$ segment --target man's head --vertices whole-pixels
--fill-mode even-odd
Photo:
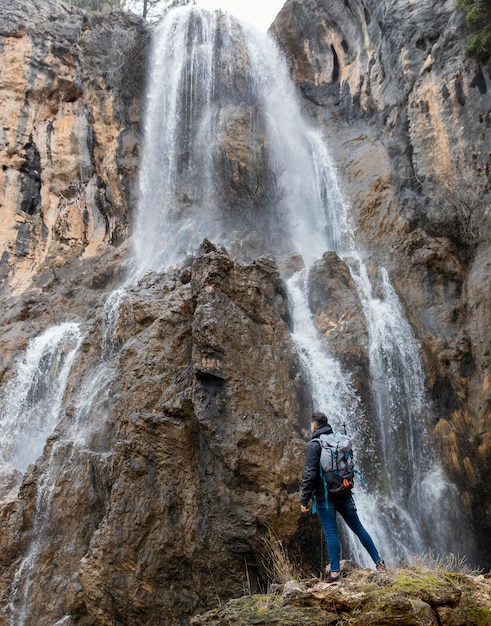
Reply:
[[[318,411],[312,414],[311,421],[311,430],[313,431],[320,427],[328,425],[328,419],[326,415],[322,412]]]

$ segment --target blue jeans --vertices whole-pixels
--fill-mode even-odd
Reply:
[[[360,541],[375,563],[381,560],[378,552],[369,534],[364,527],[359,519],[356,509],[355,502],[351,496],[345,499],[337,498],[338,499],[331,498],[329,502],[329,507],[323,502],[317,504],[317,510],[326,540],[331,572],[340,572],[340,545],[337,526],[336,513],[340,514],[348,526],[358,537]]]

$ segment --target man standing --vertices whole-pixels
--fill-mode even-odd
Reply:
[[[340,545],[337,526],[336,513],[340,514],[348,526],[357,536],[374,561],[377,571],[387,571],[384,562],[381,558],[370,536],[359,519],[351,492],[343,494],[328,494],[328,503],[325,498],[326,491],[320,471],[321,444],[319,438],[323,434],[329,434],[333,432],[326,415],[321,412],[314,412],[311,419],[312,438],[307,445],[303,475],[301,497],[301,512],[308,513],[310,501],[315,499],[317,510],[326,540],[328,554],[330,562],[330,572],[328,578],[322,581],[329,584],[341,582],[340,559]]]

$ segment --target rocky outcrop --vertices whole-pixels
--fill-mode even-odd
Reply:
[[[241,268],[207,242],[201,254],[171,275],[148,275],[137,288],[128,289],[121,303],[110,355],[100,363],[100,347],[104,341],[104,310],[100,305],[88,326],[83,349],[76,366],[78,384],[70,393],[66,415],[49,441],[43,459],[27,472],[18,498],[3,509],[1,606],[0,622],[26,613],[25,624],[53,623],[65,616],[66,623],[113,624],[117,614],[126,624],[187,623],[187,616],[216,601],[242,593],[247,575],[256,587],[261,579],[261,559],[257,537],[258,529],[274,526],[283,537],[294,537],[298,523],[298,484],[304,448],[302,425],[309,421],[299,401],[305,383],[288,330],[285,287],[272,260],[265,257]],[[20,570],[23,574],[17,588],[13,581]],[[75,436],[70,423],[78,423]]]
[[[354,386],[364,401],[365,406],[370,405],[369,375],[368,336],[363,310],[349,267],[333,252],[326,252],[321,259],[312,265],[309,272],[309,304],[317,327],[327,346],[329,352],[341,363],[346,373],[350,373]]]
[[[365,570],[352,570],[347,573],[342,585],[327,585],[315,579],[308,581],[291,580],[282,585],[275,585],[276,592],[270,595],[246,596],[228,602],[225,606],[194,617],[191,621],[192,626],[226,626],[231,623],[239,625],[258,624],[266,626],[281,623],[314,626],[342,625],[400,624],[410,626],[423,626],[438,624],[445,626],[486,623],[489,618],[490,579],[440,570],[436,572],[418,567],[411,570],[399,570],[382,575]]]
[[[290,61],[292,75],[306,99],[306,110],[325,125],[351,207],[358,240],[366,246],[365,257],[375,259],[386,268],[422,344],[429,387],[439,419],[435,431],[448,471],[461,486],[463,498],[487,534],[489,522],[485,522],[490,495],[485,478],[490,469],[491,399],[489,383],[489,347],[490,323],[489,308],[490,254],[489,174],[490,136],[487,127],[491,105],[489,68],[465,56],[464,19],[452,2],[351,2],[315,0],[288,0],[271,28]]]

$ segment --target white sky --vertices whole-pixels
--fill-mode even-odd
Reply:
[[[269,27],[284,4],[286,0],[198,0],[197,4],[211,10],[220,9],[254,25],[259,30],[265,32]]]

